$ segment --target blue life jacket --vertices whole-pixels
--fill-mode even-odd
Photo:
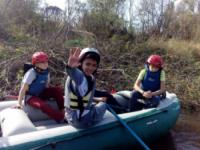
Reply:
[[[149,91],[153,92],[159,90],[160,88],[161,80],[160,82],[161,70],[162,72],[161,68],[160,70],[155,72],[151,72],[147,66],[145,69],[145,71],[146,71],[143,79],[141,84],[141,88],[145,91],[151,90]]]
[[[41,94],[42,92],[46,87],[48,80],[48,73],[49,73],[48,69],[42,72],[39,72],[34,69],[34,70],[36,73],[36,79],[30,84],[29,89],[27,93],[29,95],[37,96]]]

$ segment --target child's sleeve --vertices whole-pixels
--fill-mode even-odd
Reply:
[[[34,71],[35,70],[30,70],[26,72],[23,78],[22,83],[26,83],[26,84],[30,85],[36,77],[36,75]]]
[[[160,79],[160,81],[164,81],[165,82],[166,81],[165,72],[163,69],[161,72]]]
[[[84,96],[86,93],[88,89],[88,85],[87,80],[84,74],[83,73],[83,72],[76,68],[72,68],[68,67],[67,66],[66,71],[73,82],[71,83],[73,83],[72,88],[77,92],[78,92],[77,94],[81,96]]]
[[[142,69],[139,74],[137,80],[141,80],[139,81],[143,80],[146,70],[144,69]]]

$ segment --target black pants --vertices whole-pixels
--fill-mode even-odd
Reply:
[[[152,108],[157,107],[161,99],[161,97],[159,96],[153,96],[152,98],[148,99],[146,99],[146,98],[142,96],[142,94],[137,91],[133,91],[130,101],[130,103],[129,107],[130,111],[135,111],[140,110],[144,108]],[[144,102],[146,103],[141,103],[143,102],[137,101],[140,99],[144,99]]]
[[[95,90],[94,97],[106,97],[107,99],[106,103],[117,113],[120,113],[121,111],[121,110],[120,106],[116,100],[111,94],[106,91]]]

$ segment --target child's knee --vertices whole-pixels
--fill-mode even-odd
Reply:
[[[101,102],[96,105],[96,109],[97,113],[102,114],[104,114],[107,108],[106,103],[102,102]]]

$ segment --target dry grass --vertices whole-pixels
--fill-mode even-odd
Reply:
[[[200,91],[199,93],[200,85],[200,45],[199,43],[184,41],[180,41],[172,39],[167,41],[160,39],[151,39],[146,42],[137,44],[129,42],[129,43],[120,40],[120,42],[113,42],[111,38],[111,41],[107,40],[103,41],[98,41],[98,48],[101,52],[102,58],[100,69],[97,75],[97,85],[99,89],[105,89],[109,91],[116,89],[117,91],[124,90],[131,90],[140,70],[144,67],[144,64],[149,55],[154,54],[160,54],[164,58],[165,64],[165,68],[167,80],[167,89],[168,91],[176,93],[181,100],[184,107],[188,109],[200,110],[198,107],[200,103]],[[16,94],[19,88],[20,82],[22,75],[19,70],[22,70],[22,64],[26,61],[28,56],[17,58],[1,66],[1,74],[0,72],[1,86],[0,91],[1,97],[7,94]],[[66,56],[67,51],[58,50],[60,51],[50,51],[49,53],[51,56],[51,69],[50,67],[52,73],[51,77],[53,84],[61,84],[64,88],[64,82],[66,77],[62,73],[64,69],[62,62],[66,60]],[[11,55],[9,52],[12,48],[6,52],[9,56],[5,55],[3,56],[11,58],[15,57],[15,54]],[[2,49],[5,48],[2,44],[0,47],[0,53],[3,53]],[[2,57],[0,63],[3,63],[4,59]],[[20,63],[21,65],[15,65]]]
[[[146,59],[147,59],[150,54],[160,54],[164,58],[165,62],[165,68],[166,72],[167,82],[166,81],[168,91],[176,93],[180,99],[182,103],[184,108],[195,110],[199,110],[200,98],[200,93],[199,91],[200,87],[199,82],[200,84],[200,44],[198,43],[186,41],[182,41],[172,39],[167,41],[155,39],[151,39],[145,43],[140,44],[131,46],[128,47],[133,47],[132,49],[124,50],[123,47],[118,46],[110,44],[102,51],[106,51],[107,56],[104,59],[102,67],[107,68],[113,68],[124,69],[126,74],[128,74],[129,77],[122,75],[124,74],[118,74],[114,79],[112,74],[110,74],[99,76],[99,79],[104,81],[104,85],[111,85],[118,90],[128,89],[132,89],[133,84],[141,68],[142,69]],[[98,85],[101,86],[101,84]]]

